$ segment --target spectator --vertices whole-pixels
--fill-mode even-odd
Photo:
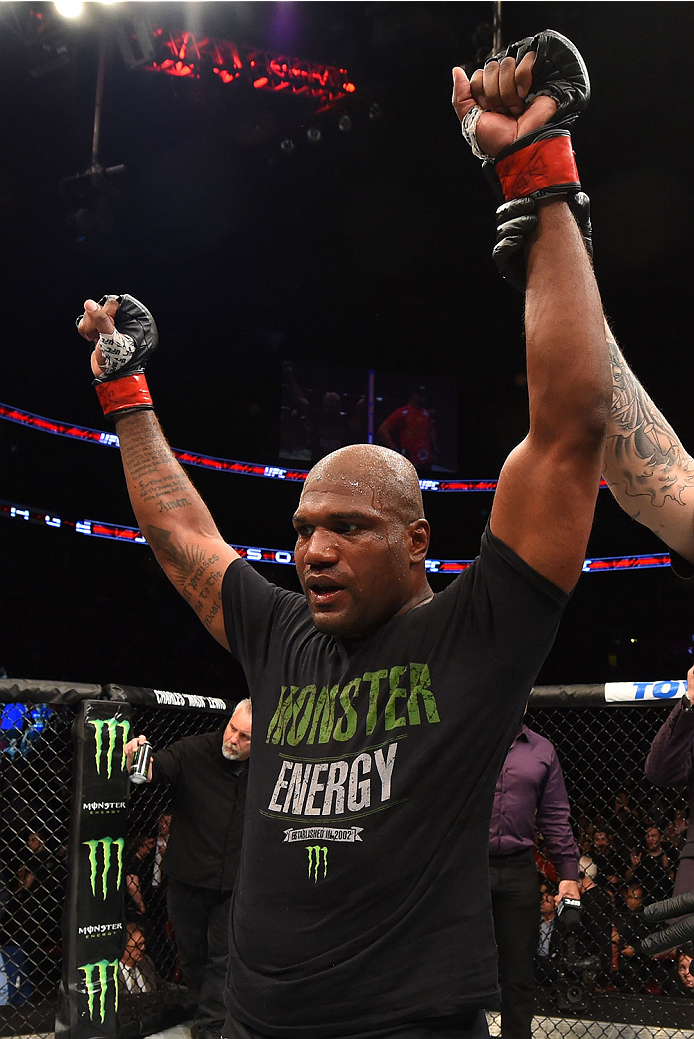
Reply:
[[[649,975],[646,962],[638,953],[639,942],[650,933],[651,928],[643,916],[644,889],[639,885],[633,882],[622,891],[623,904],[616,915],[614,922],[618,937],[617,942],[619,954],[619,973],[616,979],[618,986],[622,991],[633,992],[640,992]]]
[[[694,975],[692,972],[692,948],[690,944],[679,950],[677,958],[677,968],[678,978],[681,984],[684,996],[691,998],[694,997]]]
[[[159,985],[159,979],[153,962],[146,952],[146,945],[144,932],[136,922],[131,922],[126,925],[126,942],[119,966],[119,977],[122,989],[131,994],[143,994],[153,992]]]
[[[558,929],[556,925],[556,888],[550,881],[541,879],[540,890],[540,935],[536,955],[536,976],[541,986],[551,984],[556,978],[556,963],[559,952],[560,938]]]
[[[643,827],[642,814],[631,804],[631,796],[625,789],[616,793],[613,823],[612,827],[616,849],[624,858],[628,857],[629,851],[636,842]]]
[[[604,974],[609,972],[611,968],[612,940],[612,925],[613,905],[608,893],[598,885],[597,880],[599,875],[597,867],[589,856],[581,856],[578,864],[581,905],[581,924],[575,935],[571,935],[574,955],[580,959],[597,958],[596,970]]]
[[[172,949],[167,931],[168,913],[166,901],[167,877],[163,869],[163,857],[166,851],[172,814],[165,812],[158,817],[156,835],[151,837],[141,836],[135,839],[126,851],[127,870],[126,875],[126,887],[134,915],[141,922],[145,921],[150,938],[149,949],[160,977],[168,977],[172,963]]]
[[[671,893],[674,874],[669,859],[662,846],[662,834],[658,827],[652,826],[645,831],[644,847],[631,849],[630,864],[626,870],[625,877],[628,883],[636,883],[643,887],[647,901],[654,901],[668,897]]]
[[[606,829],[596,829],[593,834],[590,850],[588,854],[597,869],[597,881],[601,886],[616,885],[619,881],[620,875],[624,868],[622,859],[615,849],[612,840],[612,836]]]

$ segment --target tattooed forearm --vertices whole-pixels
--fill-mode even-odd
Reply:
[[[218,641],[228,649],[222,618],[221,589],[224,573],[236,554],[221,536],[207,507],[166,442],[155,415],[149,411],[140,411],[119,419],[118,426],[122,458],[132,506],[142,531],[167,577]]]
[[[127,479],[134,492],[138,493],[142,503],[154,503],[160,512],[168,508],[178,508],[191,503],[183,494],[190,486],[190,480],[169,453],[164,445],[150,435],[128,444],[127,449],[123,451],[123,461]]]
[[[668,498],[683,505],[681,494],[687,488],[694,486],[694,460],[684,449],[675,432],[632,373],[612,335],[608,333],[607,337],[613,376],[613,394],[605,463],[605,478],[617,494],[620,490],[629,497],[647,495],[653,506],[661,507]]]

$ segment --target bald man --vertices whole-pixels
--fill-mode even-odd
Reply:
[[[425,560],[430,536],[415,468],[388,448],[366,445],[344,447],[321,460],[308,474],[294,516],[296,565],[303,595],[271,585],[229,546],[163,438],[140,367],[114,367],[110,349],[120,298],[86,303],[80,333],[96,345],[92,360],[105,410],[116,420],[128,489],[137,519],[161,566],[213,636],[242,662],[251,692],[256,736],[249,780],[244,841],[230,919],[231,949],[224,1036],[230,1039],[362,1039],[385,1036],[401,1039],[477,1039],[488,1034],[483,1007],[497,1005],[496,960],[487,873],[489,819],[497,774],[522,718],[527,696],[554,638],[559,619],[582,567],[600,477],[611,381],[599,296],[579,231],[561,192],[538,200],[538,229],[527,242],[526,340],[531,431],[505,462],[479,556],[467,571],[434,596],[427,579]],[[525,106],[533,60],[492,62],[472,84],[456,69],[454,107],[461,121],[481,102],[476,139],[489,156],[551,118],[557,103],[544,95]],[[474,271],[463,273],[474,293]]]

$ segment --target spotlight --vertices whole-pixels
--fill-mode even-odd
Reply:
[[[382,110],[381,106],[377,103],[373,103],[370,107],[368,113],[368,117],[370,121],[375,122],[381,119],[382,115]]]
[[[321,130],[317,127],[313,126],[308,129],[306,134],[308,142],[312,144],[316,144],[320,142],[322,138]]]
[[[83,9],[83,3],[79,0],[54,0],[54,5],[58,13],[67,18],[74,18],[79,17]]]
[[[281,141],[280,148],[283,154],[288,155],[292,155],[294,152],[296,147],[294,141],[288,138]]]
[[[352,128],[353,124],[352,118],[349,115],[345,114],[341,116],[338,122],[338,128],[341,132],[346,133],[350,132]]]

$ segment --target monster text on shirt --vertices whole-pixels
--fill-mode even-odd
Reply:
[[[385,732],[406,726],[422,724],[422,708],[426,722],[433,723],[440,721],[437,706],[431,687],[429,665],[411,662],[407,665],[367,672],[343,685],[323,686],[319,691],[316,684],[283,686],[276,710],[268,727],[266,742],[295,747],[301,744],[325,744],[332,740],[346,742],[353,738],[359,729],[368,737],[373,733],[382,713]]]
[[[290,747],[341,742],[373,735],[381,717],[384,731],[392,733],[390,740],[367,748],[361,745],[359,753],[313,761],[292,759],[287,755],[280,766],[276,783],[268,805],[269,812],[296,817],[339,817],[346,814],[377,810],[391,800],[393,772],[399,738],[407,734],[401,729],[426,723],[438,723],[440,719],[427,664],[411,664],[368,672],[341,685],[318,687],[314,684],[282,686],[277,707],[268,727],[266,742]]]

